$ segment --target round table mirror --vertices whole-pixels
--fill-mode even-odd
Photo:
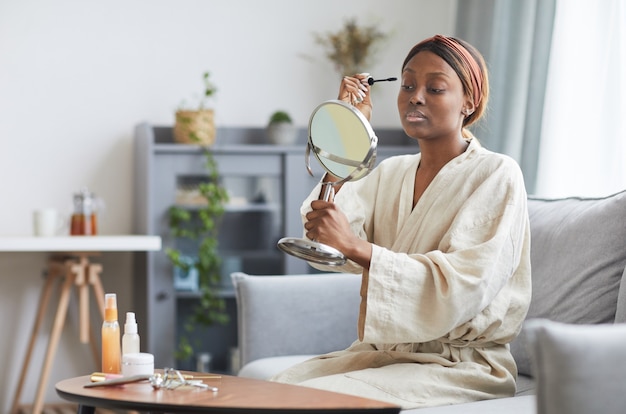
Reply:
[[[321,198],[328,201],[333,191],[333,186],[349,181],[354,181],[366,176],[374,166],[376,157],[377,138],[369,122],[361,112],[353,106],[342,101],[336,100],[331,100],[323,103],[314,110],[309,120],[306,166],[309,173],[313,175],[310,165],[310,154],[313,154],[325,171],[338,178],[337,182],[322,182],[324,189]],[[278,247],[284,252],[308,261],[325,265],[338,266],[346,263],[346,258],[340,251],[324,244],[304,238],[285,237],[279,240]]]

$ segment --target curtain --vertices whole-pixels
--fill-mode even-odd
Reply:
[[[486,115],[472,131],[486,148],[509,155],[517,160],[524,174],[528,193],[534,193],[537,178],[543,110],[556,0],[463,0],[458,2],[456,29],[456,35],[477,47],[485,58],[489,70],[490,82],[490,101]]]
[[[626,0],[565,0],[557,3],[555,24],[542,129],[539,163],[537,193],[546,196],[604,196],[626,189]]]

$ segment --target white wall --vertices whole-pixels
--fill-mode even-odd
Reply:
[[[216,105],[218,126],[263,127],[272,111],[286,108],[301,127],[306,124],[310,111],[321,101],[335,98],[339,79],[311,34],[337,30],[347,17],[358,17],[360,23],[378,23],[381,30],[393,33],[370,72],[377,76],[396,76],[407,50],[419,40],[436,33],[452,34],[457,0],[319,0],[307,2],[287,0],[111,0],[104,2],[73,0],[5,0],[0,3],[0,212],[0,236],[32,234],[31,210],[49,205],[70,214],[72,193],[85,185],[105,199],[107,208],[102,234],[122,234],[131,232],[132,184],[132,134],[134,125],[142,120],[161,125],[171,124],[175,107],[183,100],[202,90],[201,74],[208,69],[219,89]],[[3,334],[0,338],[0,365],[6,375],[0,376],[0,412],[8,411],[37,304],[45,255],[0,253],[0,311]],[[60,346],[50,385],[63,377],[87,374],[94,370],[86,347],[79,344],[73,319]],[[119,253],[103,255],[105,290],[118,292],[120,312],[129,311],[131,255]],[[375,94],[374,127],[399,127],[395,99],[398,84],[380,86]],[[22,400],[32,401],[40,361],[35,362]],[[59,400],[50,386],[46,401]],[[37,352],[43,352],[43,336]]]

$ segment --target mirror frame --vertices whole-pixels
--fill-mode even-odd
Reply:
[[[310,163],[310,153],[312,152],[324,170],[330,174],[341,180],[334,182],[334,185],[338,185],[348,181],[356,181],[366,176],[373,169],[376,160],[378,139],[371,125],[365,116],[356,108],[350,104],[340,100],[328,100],[317,106],[310,117],[308,128],[308,138],[306,150],[306,168],[310,175],[314,176]],[[369,139],[369,148],[363,160],[357,160],[347,159],[327,152],[313,143],[312,127],[315,116],[319,110],[329,105],[338,105],[348,110],[359,119]],[[337,162],[341,164],[355,167],[353,171],[345,177],[337,177],[325,164],[321,157]]]

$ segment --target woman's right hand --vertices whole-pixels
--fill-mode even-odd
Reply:
[[[306,215],[306,222],[303,224],[306,231],[306,237],[334,248],[340,251],[349,259],[360,265],[365,269],[369,269],[371,261],[372,251],[372,246],[367,240],[361,239],[354,234],[350,227],[350,224],[347,217],[336,204],[331,201],[315,200],[311,202],[311,210]]]
[[[367,81],[369,74],[367,73],[363,73],[352,76],[353,77],[345,76],[341,81],[338,99],[352,105],[358,109],[369,121],[370,119],[373,107],[370,97],[370,87]]]

